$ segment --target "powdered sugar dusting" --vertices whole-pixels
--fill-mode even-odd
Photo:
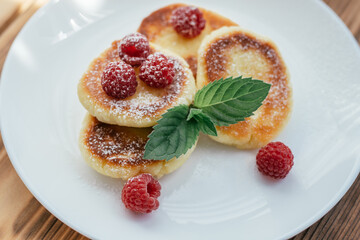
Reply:
[[[147,136],[151,131],[148,127],[139,131],[143,131],[141,135],[134,131],[130,128],[124,127],[119,127],[107,124],[102,123],[95,120],[96,124],[91,127],[88,131],[86,142],[87,146],[92,153],[109,162],[110,163],[121,165],[136,165],[140,163],[144,163],[148,161],[143,159],[144,149],[145,151],[145,145],[148,139]]]
[[[83,80],[85,83],[88,93],[88,99],[93,105],[97,112],[108,111],[113,115],[121,117],[130,117],[134,119],[149,119],[154,117],[154,115],[161,115],[164,111],[172,105],[183,91],[186,85],[186,81],[183,81],[188,77],[186,74],[183,65],[174,57],[168,56],[169,60],[173,62],[175,71],[175,76],[173,82],[168,86],[162,89],[157,89],[146,86],[137,76],[138,86],[136,92],[133,96],[120,100],[110,97],[103,91],[100,81],[101,75],[103,70],[109,62],[120,61],[120,59],[117,53],[117,47],[118,41],[115,41],[112,45],[112,47],[103,53],[99,58],[95,59],[89,69],[85,74]],[[135,67],[135,71],[138,76],[139,69]]]
[[[167,57],[163,54],[159,52],[150,55],[142,64],[140,68],[139,78],[147,84],[148,86],[158,88],[163,88],[167,86],[172,82],[175,75],[174,66],[174,61],[169,61]]]
[[[199,35],[205,27],[206,21],[203,16],[203,14],[198,8],[190,6],[184,6],[176,9],[172,12],[170,21],[176,32],[184,37],[189,38],[193,38]]]
[[[201,57],[205,60],[206,74],[210,82],[218,79],[232,76],[234,77],[238,76],[251,77],[262,80],[271,84],[269,93],[263,104],[253,115],[242,122],[226,127],[221,127],[221,131],[233,136],[237,139],[241,139],[247,136],[250,142],[248,146],[256,147],[261,143],[270,141],[278,132],[278,131],[288,118],[291,107],[291,88],[289,83],[285,65],[282,60],[275,47],[270,43],[243,32],[235,32],[225,35],[208,44],[208,47]]]
[[[173,83],[164,89],[155,89],[145,86],[139,78],[138,81],[139,85],[142,84],[142,90],[138,90],[135,96],[126,101],[115,101],[111,99],[109,102],[111,106],[111,112],[116,114],[121,113],[125,115],[129,115],[137,117],[141,117],[148,116],[155,114],[158,110],[163,108],[171,104],[177,97],[180,94],[182,86],[183,73],[181,65],[175,60],[171,59],[174,63],[175,75]]]
[[[290,90],[288,83],[285,66],[275,50],[270,44],[241,33],[228,36],[218,39],[210,45],[204,56],[206,60],[207,74],[210,81],[213,81],[221,78],[225,78],[230,76],[234,76],[234,72],[237,72],[236,76],[242,75],[246,77],[251,77],[259,79],[272,84],[271,88],[268,95],[263,104],[274,109],[280,110],[286,108],[289,99],[288,95]],[[237,55],[237,49],[242,54],[238,54],[237,59],[231,59],[232,55]],[[245,66],[238,66],[239,63],[243,64]],[[250,64],[247,68],[246,64]],[[238,69],[246,69],[242,71]]]
[[[150,48],[149,43],[147,39],[143,34],[137,33],[134,33],[127,35],[122,39],[118,45],[118,50],[120,58],[127,63],[133,66],[137,66],[141,64],[146,58],[149,54],[150,52]]]
[[[103,89],[108,95],[118,99],[123,99],[133,95],[136,91],[137,84],[136,77],[134,69],[129,65],[121,61],[118,62],[112,62],[107,65],[101,76],[101,84]]]
[[[145,36],[143,34],[137,33],[133,33],[126,36],[120,41],[120,45],[130,43],[136,47],[134,48],[140,49],[145,48],[149,45],[143,42],[144,39],[147,40]]]

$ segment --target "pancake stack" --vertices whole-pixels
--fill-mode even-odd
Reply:
[[[210,137],[221,143],[235,146],[241,149],[248,149],[259,148],[265,145],[276,137],[288,122],[292,106],[292,93],[287,68],[276,45],[269,39],[242,28],[230,20],[216,13],[200,8],[206,21],[206,27],[199,36],[190,39],[180,36],[172,27],[169,20],[173,10],[185,4],[172,4],[154,12],[143,20],[138,30],[148,37],[151,41],[175,52],[187,60],[191,68],[195,72],[197,90],[211,82],[222,78],[243,76],[261,80],[272,85],[269,93],[263,104],[253,115],[242,122],[225,127],[217,127],[218,137]]]
[[[241,149],[249,149],[262,147],[275,138],[286,124],[290,115],[292,104],[292,93],[287,68],[276,46],[271,40],[239,27],[236,23],[218,14],[199,7],[206,22],[205,26],[200,35],[190,38],[186,38],[175,31],[170,21],[173,11],[187,5],[183,4],[172,4],[156,11],[144,18],[138,29],[140,33],[146,36],[150,42],[151,53],[160,52],[173,61],[176,70],[175,79],[170,85],[163,89],[157,89],[149,87],[137,78],[138,85],[135,95],[122,100],[115,99],[107,95],[101,87],[100,78],[102,71],[109,62],[119,61],[118,48],[119,41],[114,41],[111,46],[92,62],[80,81],[78,87],[78,94],[80,101],[89,113],[85,118],[80,135],[80,148],[83,156],[87,163],[97,171],[110,177],[126,179],[141,173],[149,173],[158,178],[173,171],[182,165],[193,151],[196,144],[185,154],[169,161],[161,160],[156,161],[143,159],[144,149],[146,143],[154,125],[168,109],[181,104],[191,105],[196,91],[211,82],[221,78],[243,76],[261,80],[271,84],[270,92],[260,108],[252,116],[241,122],[225,127],[217,127],[218,136],[212,138],[221,143],[235,146]],[[139,69],[135,68],[136,75],[140,74]]]
[[[135,67],[138,84],[135,95],[122,99],[116,99],[106,94],[102,88],[100,79],[104,68],[111,62],[120,61],[118,50],[119,41],[114,41],[111,46],[92,62],[78,84],[78,96],[81,103],[89,112],[83,122],[79,140],[80,149],[83,157],[90,166],[100,173],[115,178],[127,179],[142,173],[149,173],[158,178],[175,170],[185,162],[195,148],[195,144],[186,154],[170,161],[160,160],[144,160],[143,156],[146,143],[154,125],[168,109],[181,104],[188,105],[192,103],[196,90],[194,77],[186,61],[177,55],[150,43],[150,53],[160,52],[174,63],[175,75],[173,82],[167,87],[160,89],[149,87],[138,78],[139,67]]]

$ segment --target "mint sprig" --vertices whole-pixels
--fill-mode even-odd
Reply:
[[[195,119],[198,125],[200,131],[206,134],[213,136],[217,136],[217,133],[215,125],[209,116],[202,112],[202,109],[195,108],[191,107],[188,115],[187,120]]]
[[[254,80],[251,78],[244,78],[241,77],[221,79],[208,84],[196,93],[195,97],[194,104],[190,106],[182,105],[171,108],[165,113],[154,128],[153,132],[149,135],[149,139],[145,147],[144,159],[159,160],[168,160],[186,153],[195,143],[198,137],[200,131],[208,135],[217,136],[217,132],[215,126],[227,126],[244,120],[252,115],[262,104],[262,102],[268,94],[271,85],[259,80]]]

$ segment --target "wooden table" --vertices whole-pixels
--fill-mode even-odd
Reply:
[[[45,209],[32,195],[26,188],[16,173],[10,162],[0,135],[0,239],[88,239],[64,224]],[[336,206],[320,220],[304,231],[293,238],[294,240],[307,239],[360,239],[360,175],[356,180],[348,192]],[[46,2],[46,0],[0,0],[0,73],[10,45],[21,28],[36,10]],[[358,42],[360,42],[360,0],[324,0],[342,19],[354,35]]]

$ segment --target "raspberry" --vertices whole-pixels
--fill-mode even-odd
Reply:
[[[198,8],[189,6],[184,6],[186,7],[180,7],[176,9],[172,12],[172,15],[170,21],[172,25],[176,32],[184,37],[189,38],[193,38],[199,35],[201,32],[205,27],[206,21],[203,17],[202,13]]]
[[[127,63],[133,66],[137,66],[139,65],[146,59],[150,52],[150,48],[149,43],[146,37],[143,35],[139,33],[133,33],[124,37],[120,42],[119,48],[118,49],[120,58]]]
[[[173,62],[169,60],[166,56],[161,53],[157,52],[158,53],[151,54],[142,64],[140,68],[139,78],[151,87],[159,88],[163,88],[172,83],[175,76],[175,71]]]
[[[144,173],[135,177],[130,178],[124,186],[122,192],[122,200],[125,205],[125,207],[136,212],[143,213],[150,213],[151,211],[156,210],[159,206],[159,202],[157,199],[160,195],[161,186],[157,180],[153,178],[151,174]]]
[[[256,157],[256,161],[259,171],[265,175],[269,176],[275,179],[281,179],[286,177],[293,165],[293,159],[294,157],[289,147],[284,144],[280,142],[271,142],[264,147],[260,149]]]
[[[117,62],[112,62],[107,65],[104,70],[101,77],[101,83],[102,87],[106,94],[112,97],[119,99],[123,99],[127,97],[132,96],[136,91],[137,83],[134,69],[129,65],[121,61]]]

